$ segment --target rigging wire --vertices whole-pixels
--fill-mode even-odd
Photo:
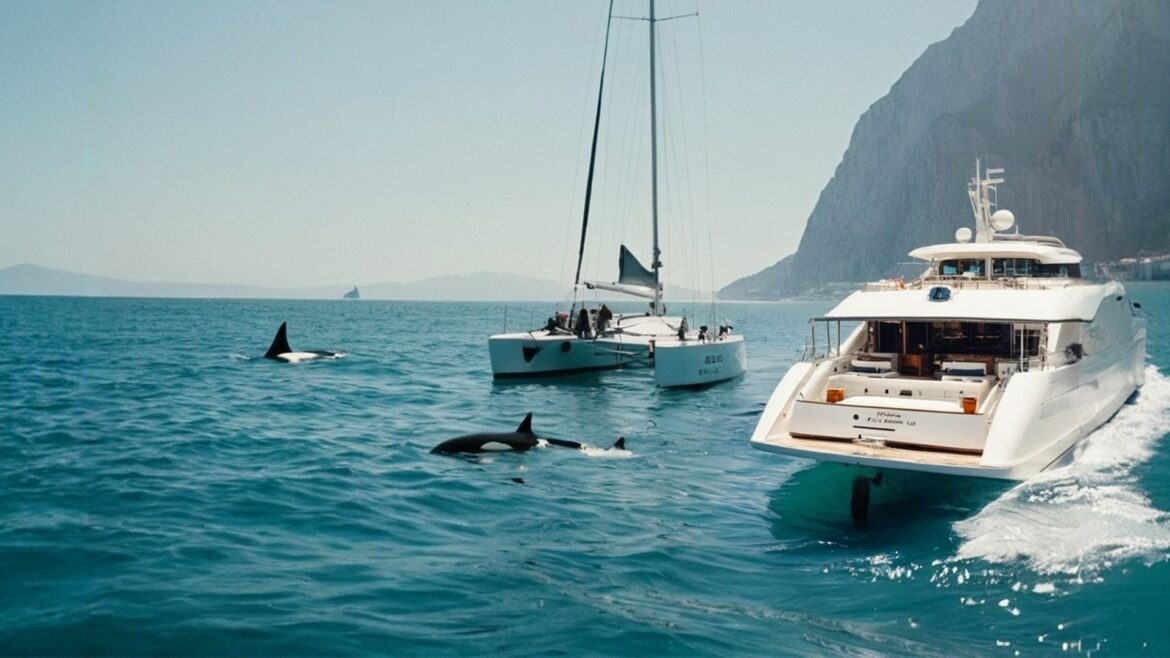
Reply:
[[[715,325],[716,313],[715,301],[716,296],[713,242],[711,232],[710,193],[710,157],[706,73],[701,22],[701,16],[696,16],[696,22],[698,37],[698,47],[700,62],[700,82],[702,105],[702,110],[704,161],[704,214],[709,254],[708,263],[710,271],[711,317]]]
[[[671,156],[676,168],[676,181],[685,190],[686,198],[685,204],[680,193],[677,199],[679,211],[675,224],[682,236],[683,246],[690,248],[679,250],[685,261],[684,279],[692,294],[692,305],[697,303],[696,297],[700,283],[695,276],[698,267],[697,244],[695,228],[693,188],[690,170],[691,153],[689,147],[689,129],[686,118],[687,113],[686,104],[683,100],[684,82],[683,74],[686,69],[680,62],[677,32],[672,30],[670,34],[670,43],[675,64],[677,81],[675,88],[675,94],[678,99],[677,110],[680,130],[671,132],[670,144],[676,147]],[[682,142],[681,153],[681,168],[678,164],[680,155],[675,140],[680,133]]]
[[[602,61],[597,104],[592,141],[590,161],[584,204],[580,244],[574,286],[575,292],[580,283],[580,274],[585,245],[596,160],[598,138],[602,109],[606,60],[608,53],[609,38],[612,19],[613,0],[610,0],[607,21],[605,42]],[[576,298],[576,293],[574,293],[574,307]]]
[[[570,182],[570,192],[568,196],[568,209],[565,216],[572,216],[577,202],[578,179],[581,173],[581,160],[582,146],[584,142],[588,109],[590,105],[588,91],[586,91],[586,102],[582,106],[579,124],[574,174]],[[571,251],[569,246],[573,227],[572,222],[565,222],[564,236],[562,250],[562,261],[560,271],[559,281],[564,281],[566,277],[567,260]],[[592,79],[597,65],[596,57],[590,57],[588,79]],[[583,89],[588,89],[588,85],[582,85]]]
[[[633,66],[634,77],[629,96],[632,102],[634,111],[626,113],[626,125],[624,145],[624,168],[621,173],[621,177],[627,184],[621,187],[623,198],[618,200],[619,205],[617,210],[621,227],[618,237],[620,242],[624,243],[629,230],[631,219],[635,214],[634,208],[640,195],[638,194],[645,168],[641,166],[641,156],[645,149],[646,132],[643,119],[649,96],[647,66]],[[639,54],[644,51],[640,38],[630,49],[635,49]],[[629,62],[641,62],[641,57],[629,57]]]

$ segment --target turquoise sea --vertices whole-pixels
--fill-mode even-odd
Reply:
[[[722,308],[747,337],[750,371],[744,378],[698,391],[658,390],[646,369],[502,385],[491,380],[485,338],[504,327],[503,304],[4,297],[0,306],[0,655],[239,656],[784,656],[788,655],[1059,656],[1170,655],[1170,377],[1170,286],[1131,285],[1151,320],[1150,366],[1143,394],[1088,440],[1078,462],[1019,485],[892,474],[874,491],[869,530],[854,531],[849,518],[850,470],[751,450],[746,442],[772,389],[803,347],[807,317],[824,312],[831,303],[726,304]],[[530,410],[538,433],[605,446],[625,435],[629,454],[547,448],[473,459],[429,454],[442,439],[477,430],[511,431]],[[344,349],[342,360],[285,365],[260,358],[282,320],[294,349]],[[550,306],[507,305],[508,328],[542,325]]]

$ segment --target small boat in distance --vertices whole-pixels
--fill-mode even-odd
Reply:
[[[559,375],[632,366],[654,366],[657,385],[664,387],[704,385],[737,377],[747,369],[743,335],[733,334],[731,325],[725,321],[717,330],[689,322],[685,316],[667,316],[663,298],[662,266],[659,234],[658,114],[657,110],[656,23],[682,17],[656,18],[654,0],[649,0],[649,15],[647,19],[649,27],[649,83],[652,247],[650,268],[645,268],[625,245],[620,246],[618,279],[614,282],[582,281],[581,276],[596,161],[610,29],[613,20],[612,3],[607,25],[584,204],[580,246],[573,290],[573,302],[567,313],[555,312],[544,326],[527,331],[492,335],[488,342],[493,377],[499,379]],[[634,296],[648,300],[649,312],[611,314],[605,305],[589,310],[575,298],[582,287]]]
[[[356,285],[355,285],[352,290],[347,292],[343,295],[343,299],[350,300],[356,300],[360,299],[360,294],[358,289]]]
[[[1144,382],[1147,326],[1122,284],[1082,279],[1081,255],[1053,237],[1004,233],[1016,223],[1009,210],[993,210],[992,196],[1003,169],[982,170],[979,162],[968,190],[976,222],[975,236],[966,226],[957,230],[955,242],[917,248],[909,255],[927,263],[925,272],[913,281],[882,280],[851,294],[822,318],[813,319],[806,357],[788,370],[769,400],[750,441],[754,448],[800,457],[872,467],[1020,481],[1073,457],[1078,442],[1110,419]],[[842,337],[842,325],[854,327]]]

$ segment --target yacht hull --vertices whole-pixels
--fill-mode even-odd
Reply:
[[[1141,325],[1131,339],[1111,346],[1068,366],[1012,375],[993,414],[965,414],[961,411],[947,412],[908,412],[898,407],[813,403],[833,410],[857,415],[856,435],[850,438],[835,430],[832,418],[799,417],[802,385],[836,366],[833,361],[795,364],[774,392],[752,437],[750,445],[761,450],[805,458],[879,468],[1011,480],[1025,480],[1050,467],[1074,458],[1080,441],[1107,422],[1144,383],[1146,331]],[[880,432],[864,422],[881,414],[897,415],[914,425]],[[937,442],[928,446],[914,435],[923,431],[918,417],[930,417]],[[967,434],[979,431],[979,418],[985,422],[985,435],[975,447],[960,440]]]
[[[494,378],[501,379],[565,375],[628,367],[644,367],[652,364],[650,345],[654,341],[676,337],[679,318],[638,314],[617,316],[605,333],[595,338],[579,338],[571,334],[560,332],[550,334],[546,329],[489,336],[489,354]]]
[[[745,344],[742,336],[734,335],[722,339],[700,342],[696,340],[657,342],[655,347],[654,362],[656,382],[661,387],[678,387],[704,385],[738,377],[745,372],[747,365]]]
[[[489,338],[489,352],[493,376],[497,379],[521,378],[565,375],[633,366],[643,366],[648,364],[648,341],[633,341],[590,339],[560,334],[551,335],[543,331],[495,335]]]

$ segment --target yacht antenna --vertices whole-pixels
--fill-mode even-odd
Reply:
[[[1004,182],[1003,178],[992,178],[1004,173],[1004,168],[991,168],[983,169],[981,159],[976,159],[976,175],[969,183],[969,196],[972,209],[975,216],[976,229],[975,242],[984,243],[993,241],[993,236],[998,229],[993,221],[991,209],[991,193],[995,193],[997,198],[997,185]]]

